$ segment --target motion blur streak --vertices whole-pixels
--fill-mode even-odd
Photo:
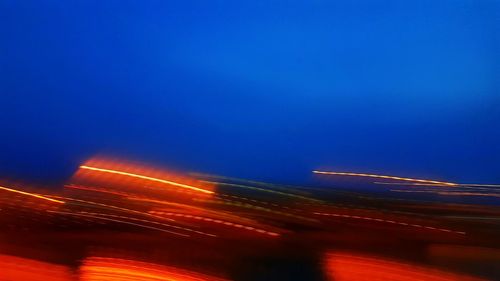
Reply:
[[[474,196],[495,197],[500,197],[500,194],[496,193],[491,193],[471,192],[460,192],[456,191],[452,192],[446,192],[435,190],[403,190],[391,189],[392,192],[411,193],[431,193],[440,195],[455,196]]]
[[[429,281],[475,281],[484,280],[473,277],[436,270],[431,268],[404,263],[397,261],[387,260],[376,257],[364,256],[356,255],[348,253],[328,253],[324,265],[328,280],[333,281],[367,281],[371,280],[390,281],[420,281],[424,280]]]
[[[311,222],[317,222],[315,221],[317,220],[306,217],[296,215],[292,214],[289,212],[285,212],[277,211],[267,208],[259,206],[249,204],[245,203],[242,203],[230,200],[219,198],[219,200],[195,200],[198,201],[204,202],[208,203],[224,205],[244,208],[247,209],[256,210],[282,216],[289,217],[296,219],[298,219]]]
[[[120,192],[112,191],[100,188],[94,188],[81,186],[71,185],[65,185],[66,188],[77,189],[81,190],[98,192],[111,194],[121,196],[130,196],[130,194],[124,192]]]
[[[221,280],[211,276],[230,276],[236,280],[323,280],[327,276],[334,281],[357,281],[475,280],[461,274],[498,280],[498,236],[500,232],[500,211],[497,206],[465,202],[455,203],[451,200],[491,200],[499,198],[444,196],[440,194],[465,195],[500,194],[494,188],[445,185],[441,182],[416,182],[406,178],[390,177],[406,181],[385,180],[389,185],[369,193],[340,187],[300,186],[282,185],[221,177],[223,182],[206,182],[207,176],[184,176],[189,174],[122,160],[117,161],[104,158],[92,158],[81,166],[59,192],[36,192],[24,187],[18,190],[0,186],[0,252],[46,262],[48,269],[55,261],[71,269],[80,268],[73,277],[80,281]],[[70,280],[53,278],[38,265],[21,261],[21,265],[29,268],[11,273],[11,279],[3,279],[3,272],[13,272],[0,269],[0,281]],[[350,254],[361,249],[376,256],[399,257],[396,261]],[[455,254],[466,248],[469,253]],[[41,276],[27,276],[40,271]],[[401,185],[391,192],[393,184]],[[446,245],[431,248],[427,245]],[[418,261],[419,265],[405,264]],[[195,187],[203,192],[186,187]]]
[[[162,215],[187,218],[209,222],[226,225],[226,226],[230,226],[238,228],[265,234],[272,236],[279,236],[279,234],[274,232],[271,232],[253,227],[230,222],[221,220],[204,217],[186,214],[173,213],[167,212],[158,212],[152,211],[151,213]]]
[[[314,170],[313,173],[318,174],[333,175],[344,176],[367,177],[372,178],[389,179],[402,181],[406,181],[424,183],[434,184],[446,186],[458,186],[460,185],[456,183],[437,181],[433,180],[419,179],[410,178],[393,176],[384,175],[368,174],[362,173],[340,172],[324,171],[320,171]]]
[[[157,178],[131,173],[120,171],[95,167],[87,166],[83,165],[79,168],[95,171],[114,174],[122,175],[137,178],[158,182],[183,188],[191,190],[209,194],[213,194],[215,192],[208,190],[207,190],[192,186],[175,182]]]
[[[0,185],[0,190],[3,190],[16,193],[41,199],[57,203],[63,204],[66,202],[58,200],[49,198],[44,196],[32,193],[22,191],[5,187],[1,186]]]
[[[132,200],[155,203],[175,208],[177,210],[182,209],[186,209],[194,212],[207,214],[228,220],[234,220],[239,221],[243,223],[255,223],[256,221],[248,218],[236,215],[215,210],[198,207],[192,206],[190,205],[177,203],[158,200],[143,198],[131,197],[127,197],[127,199]],[[149,214],[159,213],[156,211],[166,211],[172,209],[166,208],[160,209],[156,208],[155,211],[150,211]]]
[[[18,257],[7,255],[0,255],[0,281],[38,281],[42,280],[59,281],[65,281],[76,280],[68,267],[67,267],[46,262],[36,261],[35,260]]]
[[[447,229],[428,226],[403,222],[393,221],[395,220],[389,220],[377,218],[367,217],[352,215],[339,214],[327,213],[316,213],[314,214],[325,216],[329,216],[347,218],[357,219],[364,220],[380,222],[400,225],[403,226],[407,226],[411,227],[422,228],[431,230],[447,232],[464,235],[467,233],[460,231],[455,231]]]
[[[456,183],[456,186],[461,188],[470,189],[496,190],[500,187],[500,185],[492,184],[470,184]],[[385,185],[391,185],[412,186],[430,186],[428,187],[437,186],[443,186],[440,184],[420,183],[403,183],[383,182],[373,182],[374,184]]]
[[[68,201],[72,201],[84,203],[93,206],[108,208],[116,209],[117,210],[126,212],[136,214],[158,218],[173,221],[173,220],[156,216],[146,213],[139,211],[129,209],[116,206],[112,205],[99,203],[86,200],[84,200],[73,198],[57,196],[59,198],[63,198],[67,200]]]
[[[270,183],[252,180],[224,176],[199,173],[189,173],[189,174],[199,178],[206,179],[217,179],[221,182],[225,183],[230,182],[242,184],[246,184],[247,186],[251,185],[253,187],[258,186],[262,186],[268,189],[279,190],[290,192],[292,190],[297,194],[309,194],[309,193],[302,191],[297,190],[294,186],[281,185]],[[307,199],[313,199],[311,198],[304,197]]]
[[[86,259],[80,269],[80,281],[116,281],[120,280],[139,281],[154,281],[158,280],[179,281],[222,281],[226,280],[206,275],[169,266],[166,266],[142,262],[131,260],[111,258],[91,257]]]
[[[185,236],[187,237],[190,235],[187,235],[162,229],[145,225],[130,222],[122,220],[103,217],[95,215],[87,214],[83,214],[71,212],[51,211],[47,211],[50,213],[54,213],[63,214],[80,217],[93,218],[100,220],[110,221],[125,224],[136,226],[143,228],[151,229],[160,231],[181,236]]]
[[[495,197],[500,197],[500,194],[483,193],[465,192],[438,192],[439,195],[443,195],[460,196],[478,196]]]
[[[268,189],[251,186],[238,184],[230,183],[219,182],[207,181],[203,181],[201,182],[216,184],[224,186],[233,187],[237,187],[245,189],[260,191],[284,196],[289,197],[306,200],[314,202],[321,202],[321,200],[311,198],[304,196],[291,193],[284,192]]]
[[[79,212],[79,214],[94,216],[98,217],[102,219],[102,217],[108,217],[120,219],[136,221],[144,223],[153,224],[177,229],[204,235],[212,237],[216,237],[216,235],[211,234],[198,231],[191,229],[186,228],[167,224],[157,222],[149,220],[145,220],[131,217],[108,214],[100,213],[83,212]],[[190,235],[186,235],[161,229],[163,231],[188,237]]]

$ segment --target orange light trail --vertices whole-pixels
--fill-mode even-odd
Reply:
[[[1,186],[0,185],[0,190],[3,190],[11,192],[20,194],[37,198],[57,203],[63,204],[66,202],[58,200],[49,198],[44,196],[32,193],[22,191],[5,187]]]
[[[459,184],[450,182],[437,181],[433,180],[419,179],[410,178],[384,175],[371,174],[359,173],[344,172],[322,171],[314,170],[313,173],[318,174],[332,175],[347,176],[366,177],[373,178],[388,179],[404,181],[416,182],[421,183],[434,184],[448,186],[459,186]]]
[[[189,189],[195,191],[209,194],[213,194],[214,192],[212,191],[193,186],[179,183],[162,179],[151,177],[146,176],[138,174],[131,173],[120,171],[100,168],[82,165],[80,168],[95,171],[108,173],[122,175],[137,178],[153,181],[175,186],[180,187],[185,189]]]

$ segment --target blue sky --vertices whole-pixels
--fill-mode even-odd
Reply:
[[[154,163],[181,170],[206,172],[280,182],[303,183],[313,182],[310,170],[319,168],[424,177],[463,182],[500,182],[500,105],[499,2],[486,0],[380,1],[7,1],[0,2],[0,107],[0,175],[42,181],[62,181],[70,175],[80,162],[96,154],[108,154]]]

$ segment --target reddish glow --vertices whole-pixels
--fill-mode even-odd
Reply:
[[[332,253],[326,255],[325,268],[328,280],[335,281],[369,281],[373,280],[390,281],[420,281],[424,280],[429,281],[479,281],[480,279],[468,276],[450,273],[433,269],[427,267],[414,265],[396,261],[387,260],[376,257],[354,255],[349,253]]]
[[[402,177],[384,175],[370,174],[361,173],[343,172],[324,171],[320,171],[314,170],[313,173],[319,174],[332,175],[347,176],[364,177],[384,179],[389,179],[402,181],[406,181],[422,183],[441,185],[448,186],[459,186],[459,184],[455,183],[438,181],[432,180],[422,179],[418,179]]]
[[[63,204],[66,202],[58,200],[46,197],[46,196],[39,195],[34,193],[31,193],[14,189],[9,188],[1,186],[0,185],[0,190],[3,190],[20,194],[33,197],[40,199],[57,203]]]
[[[165,266],[149,263],[123,259],[92,257],[86,259],[80,269],[80,281],[119,281],[123,280],[134,281],[156,281],[160,280],[177,281],[223,281],[223,279],[177,268],[169,266]]]
[[[51,263],[7,255],[0,255],[0,281],[38,281],[42,280],[59,281],[64,281],[75,280],[72,273],[68,267],[57,265]]]

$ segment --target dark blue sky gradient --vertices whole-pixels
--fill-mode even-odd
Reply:
[[[500,183],[500,74],[499,2],[486,0],[360,1],[185,1],[29,1],[5,0],[0,2],[0,175],[41,181],[64,181],[81,162],[95,154],[109,154],[187,170],[290,183],[312,182],[311,169],[321,168],[433,178],[461,182]]]

